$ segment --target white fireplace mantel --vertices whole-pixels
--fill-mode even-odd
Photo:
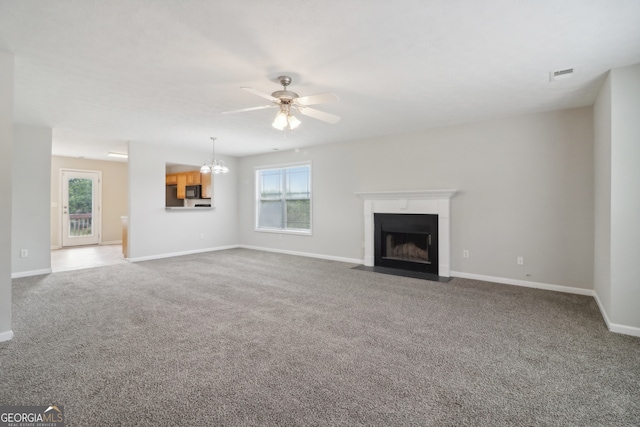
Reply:
[[[356,192],[356,195],[364,199],[364,207],[365,247],[364,262],[365,266],[374,266],[374,224],[373,213],[420,214],[433,214],[438,215],[438,272],[439,276],[450,277],[450,200],[457,191],[453,190],[410,190],[403,191]]]

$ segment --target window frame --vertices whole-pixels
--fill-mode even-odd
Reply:
[[[254,231],[259,232],[311,236],[313,227],[313,193],[312,164],[311,160],[300,162],[281,164],[257,166],[254,169]],[[301,229],[274,228],[260,227],[259,223],[260,207],[260,192],[261,188],[260,175],[260,171],[273,170],[283,170],[307,165],[309,169],[309,230]],[[276,200],[282,200],[286,204],[286,189],[281,198]],[[285,214],[286,216],[286,209],[284,209]],[[286,218],[284,222],[286,223]]]

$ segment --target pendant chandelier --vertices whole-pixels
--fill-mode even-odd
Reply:
[[[210,173],[218,174],[223,173],[228,173],[229,169],[223,160],[217,160],[215,157],[215,143],[216,137],[211,137],[212,142],[213,146],[212,153],[212,159],[204,163],[200,170],[200,172],[205,174]]]

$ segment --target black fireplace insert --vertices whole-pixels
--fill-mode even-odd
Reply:
[[[378,266],[430,273],[438,275],[438,215],[430,214],[394,214],[374,213],[374,265]]]

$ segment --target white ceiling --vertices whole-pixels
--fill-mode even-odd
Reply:
[[[128,140],[209,149],[211,136],[217,136],[216,149],[220,153],[236,156],[420,130],[439,126],[592,104],[608,69],[640,63],[640,0],[335,0],[313,1],[254,0],[234,1],[190,0],[179,1],[83,0],[0,0],[0,47],[15,54],[15,122],[53,127],[54,154],[106,159],[107,151],[126,151]],[[239,89],[244,85],[268,93],[281,88],[275,79],[284,73],[294,78],[290,89],[302,96],[330,91],[341,97],[338,104],[320,105],[316,108],[343,117],[335,126],[300,115],[302,126],[285,136],[270,126],[276,111],[270,109],[223,116],[220,112],[268,104],[266,100]],[[549,83],[549,72],[574,67],[574,77]]]

